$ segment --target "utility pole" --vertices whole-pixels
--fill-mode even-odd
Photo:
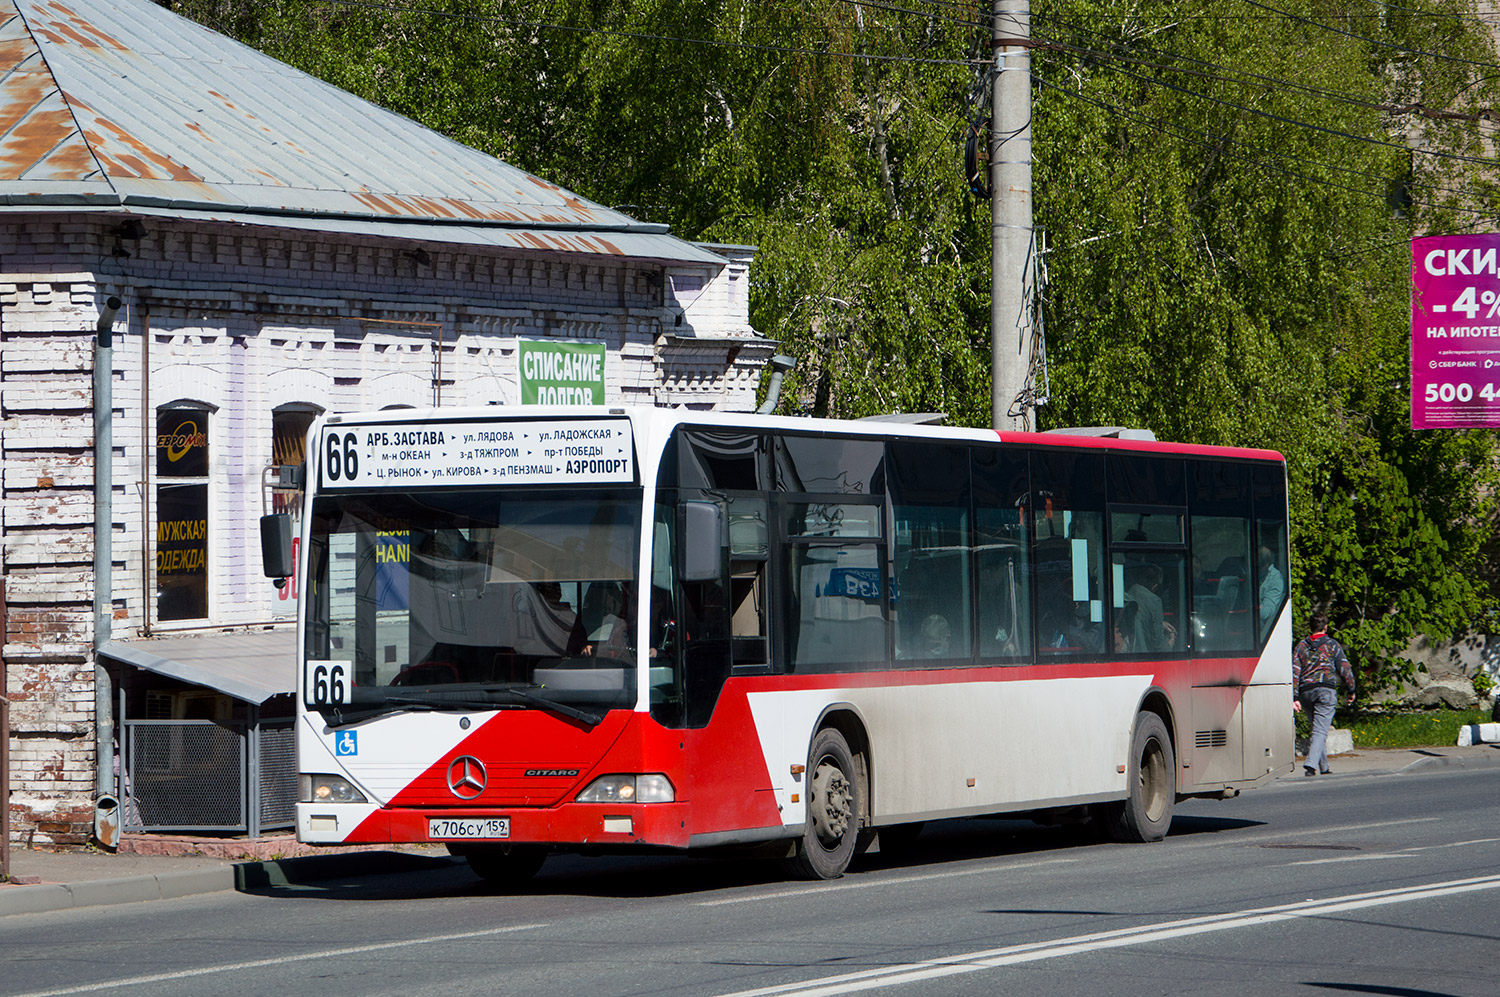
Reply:
[[[992,428],[1013,431],[1032,429],[1029,395],[1021,402],[1032,360],[1031,312],[1036,276],[1033,258],[1032,175],[1029,0],[994,0],[993,37],[997,70],[992,87],[991,140],[992,273],[991,337],[992,355]]]

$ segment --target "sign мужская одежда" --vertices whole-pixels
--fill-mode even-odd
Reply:
[[[1423,429],[1500,427],[1500,234],[1419,237],[1412,240],[1412,317],[1411,340],[1412,428]]]

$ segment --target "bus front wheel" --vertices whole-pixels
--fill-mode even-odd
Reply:
[[[863,791],[852,754],[845,739],[836,729],[824,728],[813,738],[807,770],[807,816],[805,829],[789,862],[790,871],[799,878],[825,880],[839,878],[847,868],[856,850],[859,836]]]
[[[450,852],[463,856],[474,873],[489,884],[504,888],[516,888],[527,882],[538,873],[548,854],[546,847],[539,845],[467,845],[460,848],[450,847]]]
[[[1176,792],[1176,762],[1171,740],[1165,724],[1159,715],[1148,712],[1137,715],[1126,769],[1128,796],[1124,801],[1100,806],[1106,832],[1113,840],[1125,842],[1152,842],[1164,838],[1172,821]]]

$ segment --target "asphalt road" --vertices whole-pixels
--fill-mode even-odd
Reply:
[[[523,896],[498,896],[458,865],[432,871],[0,919],[0,994],[375,994],[806,995],[878,991],[888,994],[1357,994],[1494,996],[1500,986],[1500,766],[1403,774],[1286,780],[1233,801],[1184,803],[1167,841],[1153,845],[1100,844],[1087,830],[979,820],[933,824],[907,852],[865,857],[843,880],[819,885],[785,881],[771,863],[678,858],[554,858]]]

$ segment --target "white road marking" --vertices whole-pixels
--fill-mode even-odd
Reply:
[[[1331,858],[1304,860],[1286,863],[1286,867],[1294,867],[1379,860],[1415,858],[1416,856],[1403,852],[1364,854]]]
[[[1500,838],[1487,838],[1456,842],[1451,842],[1426,846],[1414,846],[1390,852],[1292,862],[1286,865],[1293,866],[1313,865],[1395,858],[1407,858],[1416,857],[1416,853],[1440,849],[1497,842]]]
[[[895,877],[870,877],[825,884],[814,884],[774,891],[699,902],[697,905],[711,907],[790,897],[814,898],[830,892],[906,883],[931,881],[961,877],[972,877],[988,873],[1021,871],[1039,867],[1073,863],[1080,860],[1073,858],[1060,858],[1020,864],[1004,864]]]
[[[1477,844],[1500,842],[1500,838],[1485,838],[1483,839],[1474,839],[1456,842],[1449,842],[1440,844],[1425,846],[1414,846],[1404,850],[1413,852],[1465,846]]]
[[[1077,858],[1062,858],[1027,863],[1023,865],[1009,864],[988,865],[978,868],[877,879],[842,880],[835,884],[801,886],[770,892],[751,894],[698,902],[699,906],[712,907],[791,897],[816,897],[832,891],[979,875],[987,873],[1077,862]],[[1435,818],[1414,818],[1349,824],[1318,829],[1318,834],[1389,827],[1439,821]],[[1197,842],[1183,842],[1177,846],[1183,848],[1208,847],[1220,847],[1225,843],[1220,840]],[[1278,829],[1267,827],[1247,831],[1251,834],[1274,835]],[[1318,862],[1338,860],[1314,860]]]
[[[1218,832],[1204,832],[1180,839],[1173,838],[1174,848],[1196,850],[1200,849],[1222,847],[1225,843],[1221,835],[1234,835],[1236,841],[1249,839],[1252,844],[1254,839],[1289,834],[1284,830],[1270,823],[1259,826],[1235,829]],[[1322,835],[1341,832],[1364,830],[1439,821],[1443,818],[1431,817],[1359,823],[1312,829],[1302,832],[1290,832],[1293,837],[1300,833]]]
[[[1500,874],[1387,890],[1193,918],[966,953],[948,957],[833,976],[790,984],[733,992],[722,997],[776,997],[781,994],[808,997],[852,993],[1100,950],[1145,944],[1188,936],[1255,926],[1299,918],[1317,917],[1350,910],[1409,902],[1476,891],[1500,889]]]
[[[1444,818],[1430,817],[1428,818],[1416,818],[1349,824],[1316,829],[1316,833],[1320,835],[1337,832],[1355,830],[1361,830],[1441,821]]]
[[[480,938],[546,927],[546,923],[520,925],[322,950],[315,952],[280,955],[276,957],[131,977],[19,995],[15,997],[60,997],[64,995],[88,993],[252,969],[267,966],[332,958],[403,948],[426,944]]]

